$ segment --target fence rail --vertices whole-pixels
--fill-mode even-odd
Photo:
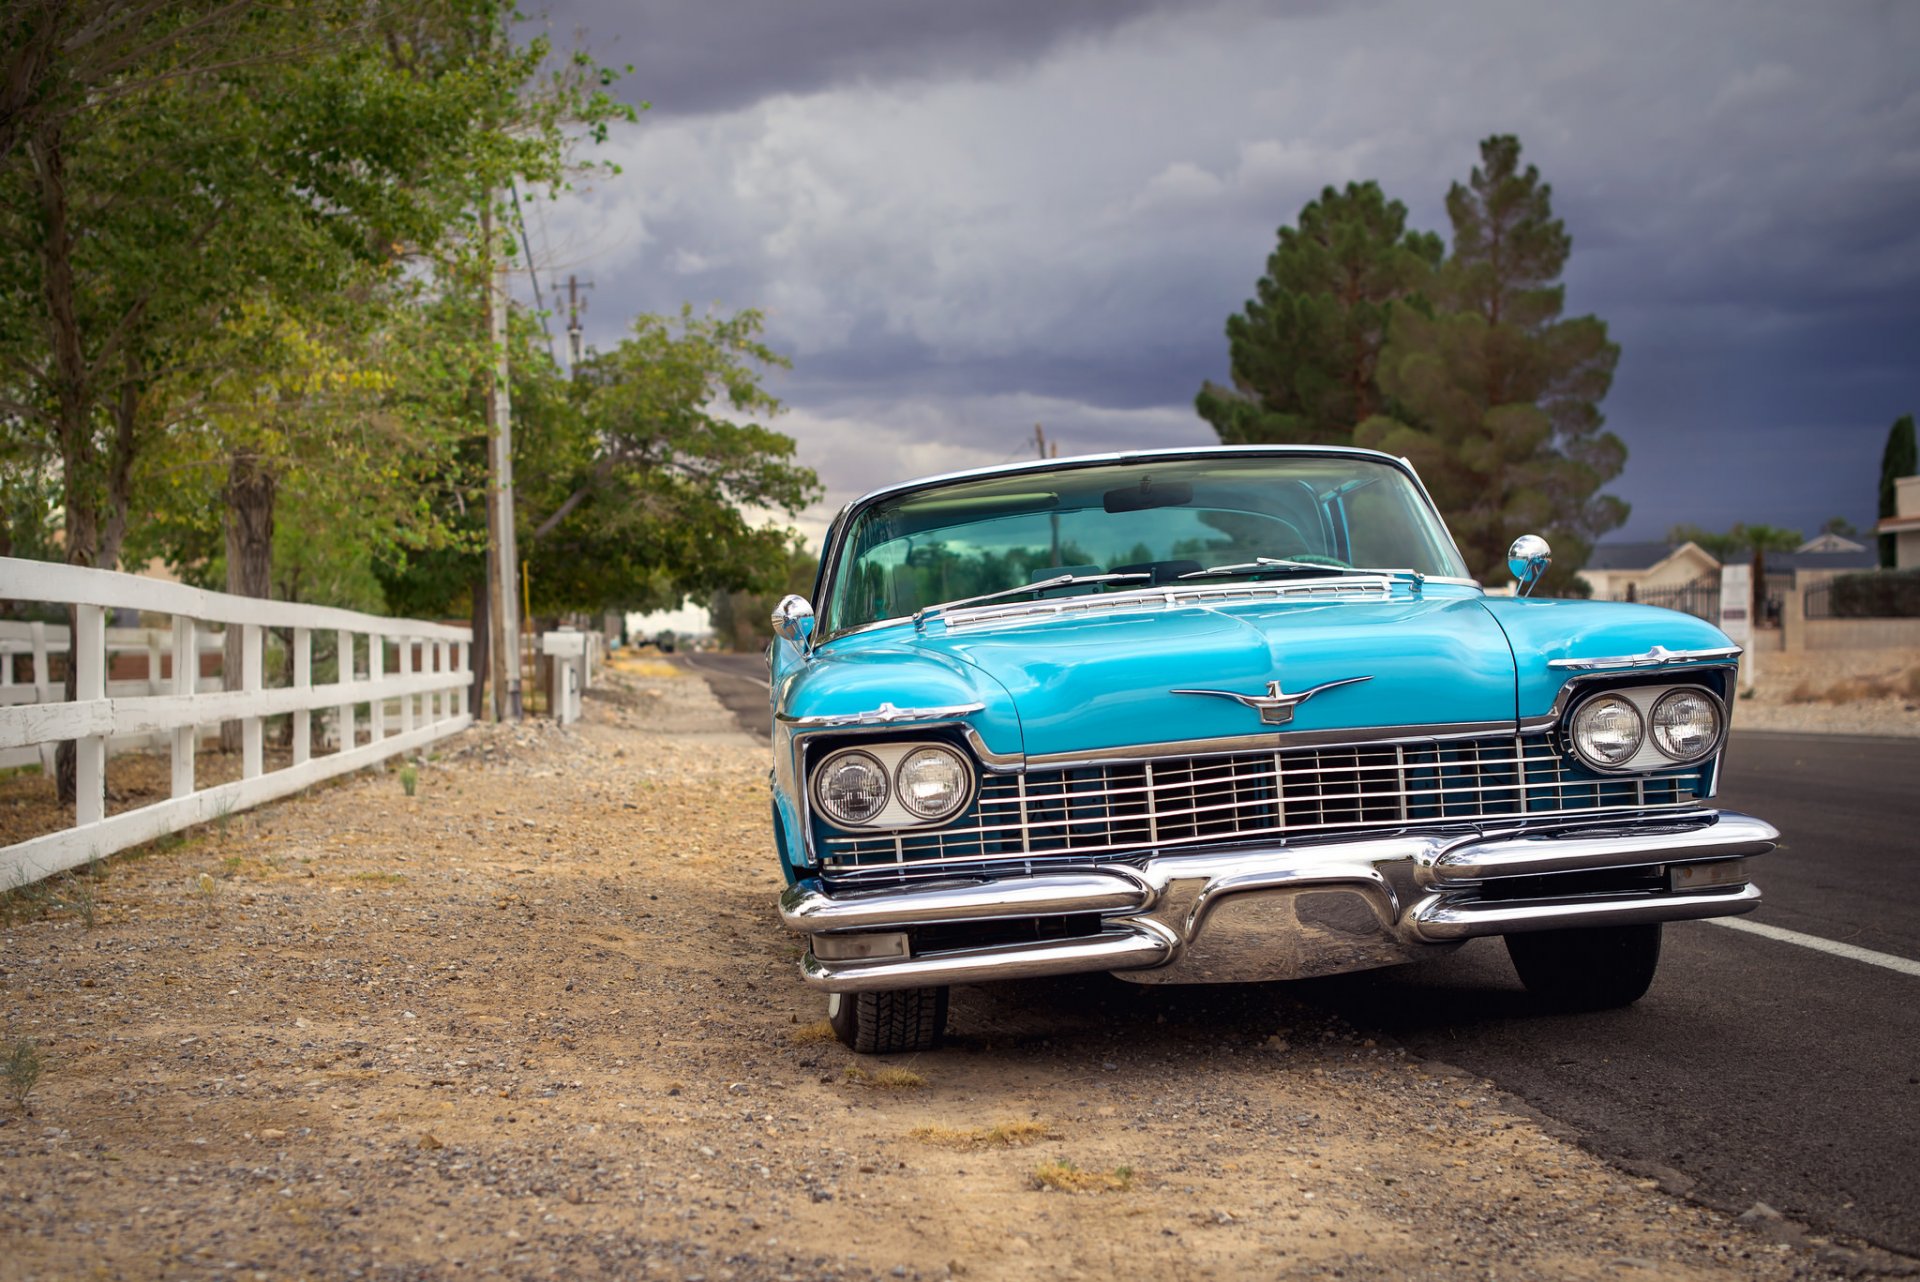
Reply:
[[[0,753],[74,741],[76,798],[73,827],[0,849],[0,886],[22,885],[189,826],[290,794],[322,779],[371,765],[462,730],[470,723],[464,696],[471,679],[471,629],[328,608],[233,596],[130,575],[0,557],[0,598],[71,606],[76,624],[68,641],[76,698],[0,705]],[[171,798],[109,817],[106,813],[106,761],[109,742],[131,736],[163,736],[172,758]],[[130,609],[173,616],[164,651],[172,665],[163,691],[155,691],[156,659],[136,692],[110,689],[108,610]],[[224,721],[241,723],[241,778],[204,789],[195,785],[195,757],[200,728]],[[240,689],[207,690],[198,674],[208,624],[241,628]],[[264,681],[267,630],[284,628],[291,636],[291,685],[275,688]],[[269,772],[265,767],[265,721],[280,714],[291,717],[291,764]],[[333,632],[340,658],[336,681],[314,685],[312,655],[315,632]],[[314,713],[333,717],[335,751],[317,756],[312,751]],[[44,663],[35,662],[36,685],[50,687]],[[366,739],[358,737],[359,709],[366,710]]]
[[[1638,587],[1628,593],[1616,595],[1615,600],[1628,600],[1683,612],[1718,625],[1720,621],[1720,586],[1717,579],[1696,579],[1674,587]]]

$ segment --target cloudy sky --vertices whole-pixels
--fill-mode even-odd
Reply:
[[[1627,470],[1610,488],[1634,506],[1621,538],[1658,538],[1673,523],[1769,522],[1813,531],[1828,516],[1873,521],[1879,458],[1890,421],[1920,403],[1920,4],[1701,3],[1369,0],[1269,3],[1142,0],[554,0],[533,23],[633,71],[621,88],[653,108],[596,153],[624,170],[532,213],[529,230],[545,277],[592,279],[587,341],[609,346],[636,311],[762,307],[773,343],[795,361],[772,385],[791,407],[778,421],[829,488],[809,531],[860,490],[908,476],[1029,456],[1036,421],[1066,454],[1213,440],[1190,406],[1201,381],[1227,377],[1224,319],[1250,296],[1276,235],[1324,185],[1371,178],[1409,207],[1413,226],[1447,232],[1443,198],[1492,132],[1518,133],[1573,237],[1568,310],[1604,317],[1624,352],[1605,414],[1629,447]]]

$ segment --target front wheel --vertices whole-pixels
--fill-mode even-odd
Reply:
[[[1628,1006],[1646,993],[1657,969],[1661,945],[1661,924],[1536,931],[1504,936],[1514,968],[1528,991],[1562,1010],[1598,1010]]]
[[[949,988],[943,986],[860,993],[828,995],[828,1019],[839,1041],[857,1053],[892,1054],[932,1050],[939,1045],[945,1029],[949,1000]]]

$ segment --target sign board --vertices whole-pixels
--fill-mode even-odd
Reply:
[[[1743,653],[1740,662],[1740,685],[1751,689],[1755,676],[1752,655],[1753,632],[1752,607],[1752,573],[1750,565],[1724,565],[1721,570],[1720,627],[1734,643],[1742,647]]]
[[[1752,599],[1751,567],[1746,565],[1726,565],[1721,569],[1720,626],[1733,641],[1744,646],[1750,643],[1753,633],[1750,615]]]

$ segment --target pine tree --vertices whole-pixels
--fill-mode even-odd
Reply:
[[[1374,372],[1391,313],[1416,298],[1443,254],[1440,239],[1432,233],[1406,232],[1406,207],[1386,199],[1376,182],[1349,183],[1344,192],[1328,187],[1301,211],[1298,228],[1282,227],[1255,297],[1227,321],[1233,388],[1207,383],[1196,397],[1196,408],[1225,442],[1351,443],[1353,428],[1383,407]]]
[[[1475,573],[1490,583],[1505,578],[1505,550],[1515,534],[1545,532],[1556,552],[1546,591],[1567,590],[1597,536],[1625,522],[1627,505],[1598,491],[1624,467],[1625,447],[1604,425],[1598,405],[1609,389],[1619,353],[1602,321],[1592,315],[1563,319],[1564,288],[1559,282],[1572,241],[1551,207],[1551,190],[1532,165],[1520,170],[1520,142],[1512,136],[1494,136],[1481,143],[1481,162],[1466,185],[1454,184],[1446,201],[1453,232],[1452,253],[1431,281],[1432,309],[1397,308],[1379,361],[1378,382],[1390,409],[1361,425],[1355,442],[1408,457],[1416,464]]]
[[[1909,414],[1901,416],[1891,427],[1883,453],[1879,491],[1878,516],[1883,519],[1897,515],[1896,490],[1898,478],[1920,474],[1920,457],[1917,457],[1914,417]],[[1895,535],[1881,534],[1878,541],[1880,566],[1892,569],[1896,564]]]

